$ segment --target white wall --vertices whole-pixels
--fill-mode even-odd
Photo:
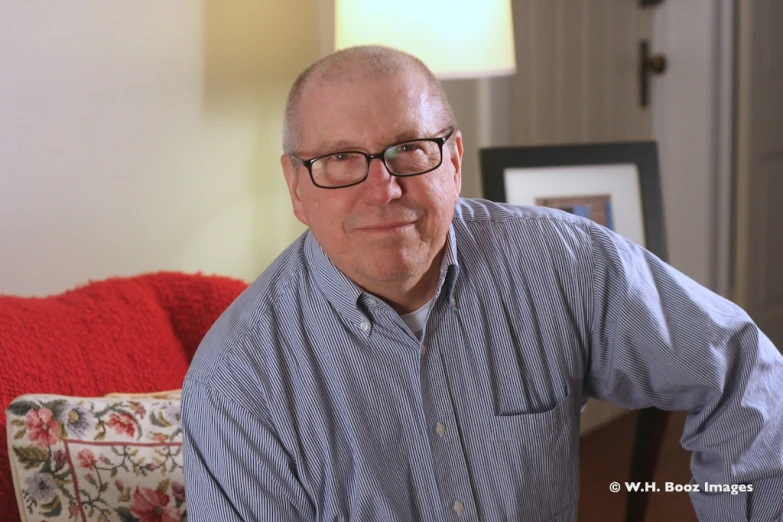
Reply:
[[[278,2],[232,1],[73,0],[64,3],[0,2],[0,293],[30,295],[54,293],[92,279],[166,269],[208,272],[252,279],[303,229],[293,217],[278,162],[282,112],[286,91],[297,73],[319,55],[319,12],[316,0]]]

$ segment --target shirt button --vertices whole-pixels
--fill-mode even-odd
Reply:
[[[456,300],[453,296],[450,300],[450,303],[452,307],[456,307]]]
[[[373,298],[369,298],[368,301],[368,303],[372,306],[378,306],[379,303],[377,299]]]
[[[446,428],[445,424],[439,422],[436,427],[436,431],[439,436],[442,437],[444,436],[446,429]]]
[[[369,334],[369,333],[371,329],[371,325],[369,322],[365,321],[361,323],[360,327],[363,332],[367,334]]]
[[[426,354],[428,349],[426,345],[424,344],[422,344],[420,348],[420,353],[421,357],[424,357]]]
[[[464,507],[463,503],[459,501],[455,501],[453,505],[454,510],[458,515],[461,514],[464,509]]]

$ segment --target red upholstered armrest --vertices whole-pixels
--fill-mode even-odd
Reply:
[[[192,358],[199,344],[210,327],[228,306],[248,286],[244,281],[218,276],[193,275],[169,272],[140,275],[137,280],[149,287],[154,293],[162,308],[167,311],[173,331],[181,343],[189,362]]]

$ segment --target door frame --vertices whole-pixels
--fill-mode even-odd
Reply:
[[[731,298],[733,247],[733,201],[736,148],[735,130],[736,56],[735,48],[737,11],[736,0],[696,0],[681,2],[671,0],[656,7],[653,18],[653,52],[664,52],[669,60],[669,69],[664,76],[654,79],[651,87],[653,135],[659,144],[664,201],[681,196],[683,189],[706,195],[704,208],[682,208],[686,203],[680,200],[674,213],[680,210],[694,219],[683,220],[670,216],[667,220],[667,231],[673,240],[693,241],[694,249],[677,254],[677,245],[669,245],[673,264],[701,283],[723,296]],[[687,74],[677,67],[680,59],[687,60]],[[681,130],[686,124],[689,141],[683,140]],[[682,170],[687,164],[687,176],[682,176]]]

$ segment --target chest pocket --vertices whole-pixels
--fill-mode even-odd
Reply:
[[[578,499],[578,457],[579,407],[577,394],[566,391],[566,396],[549,409],[542,412],[495,416],[490,419],[490,433],[492,448],[497,459],[493,466],[498,481],[515,490],[506,505],[506,513],[509,520],[541,521],[555,520],[573,509]]]

